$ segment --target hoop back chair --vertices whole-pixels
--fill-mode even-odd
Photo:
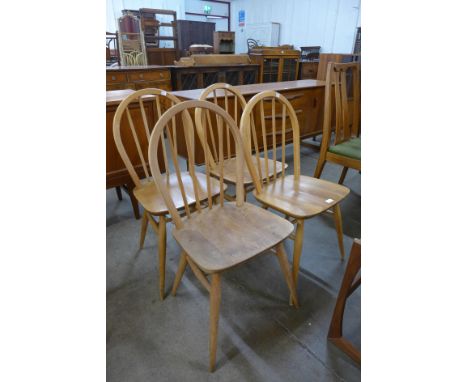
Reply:
[[[340,253],[343,260],[344,256],[342,224],[339,202],[348,195],[349,189],[340,185],[300,174],[300,134],[297,116],[290,102],[282,95],[274,91],[265,91],[256,95],[248,102],[241,119],[241,132],[247,152],[251,152],[251,135],[256,136],[257,132],[255,126],[251,124],[251,114],[259,107],[262,123],[261,136],[265,148],[269,147],[266,133],[270,134],[273,160],[277,161],[277,151],[280,152],[282,171],[278,177],[274,176],[271,181],[267,178],[266,184],[261,182],[262,171],[267,171],[261,166],[260,157],[260,147],[254,138],[256,163],[255,171],[253,175],[255,187],[254,196],[265,208],[272,208],[284,214],[287,219],[297,224],[296,233],[291,237],[294,241],[293,266],[293,279],[296,287],[303,243],[304,227],[304,220],[324,212],[331,208],[333,209]],[[277,102],[281,108],[281,126],[277,132],[273,118],[270,133],[264,121],[265,119],[264,102],[271,102],[274,116]],[[285,175],[286,145],[286,135],[292,133],[293,142],[293,175]],[[267,156],[266,148],[263,155]],[[276,135],[281,135],[277,140]]]
[[[324,166],[327,161],[344,166],[339,181],[342,185],[349,167],[359,171],[361,170],[361,161],[360,118],[360,63],[329,63],[327,69],[325,93],[325,112],[323,128],[323,136],[321,146],[319,159],[315,171],[315,177],[320,178]],[[332,131],[333,108],[333,104],[335,113],[335,134],[333,142],[331,137]]]
[[[282,270],[295,304],[296,300],[292,279],[282,242],[292,233],[293,226],[290,222],[257,206],[244,202],[243,187],[244,149],[239,130],[234,121],[221,107],[206,101],[186,101],[176,105],[166,112],[157,123],[151,136],[149,150],[149,161],[153,178],[167,205],[175,227],[172,232],[174,237],[182,249],[178,270],[174,281],[173,290],[174,296],[188,264],[201,283],[210,292],[210,371],[214,370],[216,359],[218,321],[221,295],[221,272],[245,262],[270,249],[275,249]],[[206,169],[205,173],[208,199],[208,208],[201,209],[200,177],[194,177],[193,125],[188,124],[184,126],[187,146],[189,171],[195,196],[195,210],[191,213],[188,203],[184,203],[183,208],[179,209],[174,201],[173,190],[169,190],[157,159],[163,134],[166,133],[170,146],[175,132],[171,132],[167,125],[174,116],[194,108],[201,108],[214,114],[218,122],[217,127],[218,139],[217,146],[220,157],[220,164],[217,168],[221,185],[224,180],[223,164],[224,160],[224,134],[230,134],[234,141],[234,153],[236,157],[236,193],[235,202],[224,201],[224,190],[220,187],[220,204],[214,205],[209,188],[214,179],[211,175],[213,169],[208,157],[206,123],[202,127],[204,131],[202,145],[204,150]],[[177,181],[182,199],[186,199],[187,182]],[[247,155],[247,167],[252,171],[254,166]],[[176,172],[180,172],[180,167],[175,163]],[[185,219],[180,216],[180,211],[185,212]],[[207,276],[211,277],[210,283]]]
[[[124,164],[134,184],[133,194],[144,210],[141,223],[140,242],[140,249],[144,244],[148,223],[150,223],[158,237],[159,271],[159,281],[160,297],[164,300],[165,282],[166,236],[166,226],[168,210],[164,200],[151,178],[148,163],[148,146],[152,129],[148,122],[149,118],[159,119],[165,110],[176,104],[180,103],[179,99],[170,93],[159,89],[150,88],[137,91],[131,94],[120,103],[116,111],[113,122],[113,134],[116,146]],[[174,173],[171,174],[165,145],[161,143],[161,151],[158,159],[169,183],[174,186],[178,175]],[[174,127],[178,123],[187,123],[188,113],[184,113],[178,120],[174,119],[171,121]],[[189,189],[190,201],[194,203],[193,189]],[[212,192],[219,194],[219,186],[213,186]],[[183,181],[188,177],[188,173],[184,172],[180,175]],[[184,201],[177,199],[176,204],[180,207]],[[177,156],[177,142],[175,142],[175,152]]]
[[[199,97],[199,100],[211,100],[217,105],[223,107],[225,111],[233,117],[236,125],[237,126],[246,105],[245,99],[238,89],[226,83],[216,83],[206,88]],[[215,144],[217,137],[217,129],[213,130],[214,123],[211,118],[207,118],[209,111],[197,108],[195,112],[195,118],[197,131],[200,141],[204,140],[203,124],[206,124],[208,128],[208,157],[212,169],[212,174],[219,178],[219,173],[218,169],[220,161],[220,157]],[[231,184],[236,184],[236,159],[234,155],[231,155],[231,146],[234,146],[234,141],[230,135],[226,133],[226,140],[224,146],[224,182]],[[268,177],[272,177],[282,170],[281,163],[265,158],[261,158],[262,166],[268,166],[268,172],[262,175],[262,182]],[[243,181],[245,194],[253,189],[253,181],[251,175],[246,166],[244,166]],[[234,196],[225,193],[226,200],[234,200]],[[254,122],[252,115],[252,124]],[[230,111],[230,103],[231,105],[231,114]],[[217,119],[216,123],[220,122]]]

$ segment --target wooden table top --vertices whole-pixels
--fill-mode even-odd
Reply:
[[[106,71],[140,71],[151,70],[160,69],[158,70],[164,69],[168,69],[168,66],[154,65],[145,65],[141,66],[124,66],[106,67]]]
[[[289,81],[279,82],[263,83],[246,85],[232,86],[235,88],[243,95],[251,95],[259,93],[266,90],[280,91],[291,90],[297,90],[306,88],[325,87],[325,81],[312,80],[308,79],[306,80]],[[171,93],[179,98],[187,100],[197,100],[204,90],[205,89],[192,89],[194,90],[176,91]]]
[[[250,95],[259,93],[266,90],[282,91],[289,90],[297,90],[309,88],[324,87],[325,85],[325,81],[312,80],[308,79],[306,80],[288,81],[256,84],[235,86],[232,86],[237,89],[244,95]],[[131,89],[122,90],[106,91],[106,105],[111,105],[118,104],[129,95],[135,91]],[[174,95],[179,98],[186,100],[197,100],[204,89],[195,89],[191,90],[170,92]]]

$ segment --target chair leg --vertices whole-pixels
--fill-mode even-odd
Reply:
[[[321,175],[326,161],[320,157],[319,157],[315,171],[314,177],[316,178],[320,178]]]
[[[343,184],[345,178],[348,170],[348,167],[343,167],[343,168],[338,184]]]
[[[165,289],[165,276],[166,254],[166,218],[162,214],[159,218],[158,231],[158,243],[159,265],[159,281],[160,297],[162,301],[164,299]]]
[[[300,259],[302,252],[303,243],[304,225],[304,219],[297,219],[297,226],[296,230],[294,243],[293,262],[293,274],[292,276],[295,290],[297,290],[298,278]],[[290,303],[293,302],[291,298]]]
[[[174,281],[172,291],[172,295],[175,296],[179,285],[186,268],[187,264],[187,259],[185,251],[182,251],[180,255],[180,259],[178,268]]]
[[[145,210],[144,209],[143,213],[141,225],[140,238],[140,249],[144,248],[143,247],[146,235],[148,223],[148,218],[147,213],[149,213]]]
[[[345,253],[344,252],[343,236],[341,212],[339,204],[338,203],[333,207],[334,211],[334,216],[335,224],[340,252],[341,260],[344,260]]]
[[[219,273],[212,274],[210,297],[210,371],[213,372],[215,368],[216,360],[217,343],[217,339],[219,316],[219,312],[221,296],[221,277]]]
[[[287,258],[284,248],[283,243],[279,243],[276,249],[276,254],[287,283],[292,301],[295,307],[298,308],[299,306],[298,302],[296,289],[293,282],[292,275],[289,268],[289,264]]]
[[[121,200],[119,201],[123,200],[122,196],[122,192],[120,187],[119,186],[115,187],[115,189],[117,194],[118,200]]]

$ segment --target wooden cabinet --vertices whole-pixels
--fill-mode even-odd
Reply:
[[[189,50],[190,45],[197,44],[205,44],[213,46],[213,36],[215,29],[216,24],[211,22],[194,21],[186,20],[177,20],[177,36],[178,40],[179,56],[182,57],[188,56]]]
[[[322,133],[324,110],[324,103],[325,83],[321,81],[309,80],[301,80],[276,83],[272,83],[258,84],[246,86],[238,86],[237,88],[245,98],[247,102],[256,94],[266,90],[273,90],[278,92],[285,96],[292,105],[296,113],[299,123],[301,139],[315,136]],[[275,111],[275,115],[272,115],[272,109],[270,103],[265,102],[265,124],[268,140],[267,145],[271,147],[273,134],[272,127],[272,121],[274,117],[276,121],[276,126],[280,126],[282,115],[278,105]],[[182,100],[189,100],[198,99],[203,89],[199,89],[188,91],[178,91],[172,93]],[[196,164],[204,164],[204,156],[201,143],[196,135],[195,140],[195,160]],[[229,112],[234,119],[234,108],[233,99],[231,96],[228,100],[229,106]],[[260,119],[259,110],[254,110],[254,118],[256,126],[261,126]],[[287,131],[291,128],[287,124],[286,131],[286,142],[292,142],[292,131]],[[224,97],[219,97],[218,103],[222,108],[224,105]],[[261,142],[261,128],[257,128],[257,137]],[[188,154],[183,152],[184,148],[182,146],[180,154],[185,156]],[[184,139],[182,133],[178,139]]]
[[[352,62],[356,62],[360,61],[360,54],[345,54],[325,53],[321,53],[320,55],[317,76],[317,80],[326,81],[326,73],[329,62],[344,63]]]
[[[299,68],[300,78],[298,79],[316,79],[317,77],[319,61],[311,61],[301,60],[300,63],[300,70]]]
[[[171,73],[169,68],[158,66],[142,66],[128,67],[122,66],[124,67],[108,68],[106,72],[106,91],[115,90],[132,89],[136,90],[146,88],[153,87],[165,90],[172,90],[171,81]]]
[[[249,55],[253,63],[256,63],[260,65],[260,83],[273,82],[290,81],[298,79],[300,51],[291,49],[283,49],[280,47],[260,47],[251,49]]]
[[[235,54],[235,32],[221,31],[216,31],[213,38],[214,50],[214,54]]]
[[[172,86],[173,90],[183,90],[200,89],[205,88],[217,82],[224,82],[233,85],[244,85],[257,83],[259,78],[258,74],[259,66],[254,64],[235,64],[231,65],[207,65],[187,67],[181,66],[175,66],[171,67]]]

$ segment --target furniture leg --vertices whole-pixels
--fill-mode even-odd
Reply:
[[[172,291],[172,295],[175,296],[179,285],[186,268],[187,264],[187,256],[185,252],[186,251],[182,251],[180,255],[180,259],[178,268],[174,281]]]
[[[361,359],[360,352],[349,342],[342,336],[343,319],[347,297],[360,285],[360,278],[356,281],[354,281],[361,268],[361,253],[360,242],[355,240],[350,253],[348,262],[342,282],[330,324],[328,335],[328,339],[331,341],[342,350],[356,362],[360,365]]]
[[[297,226],[296,230],[294,243],[293,260],[293,276],[292,274],[294,288],[297,292],[298,276],[300,259],[302,252],[303,243],[304,223],[304,219],[297,219]],[[293,302],[292,297],[290,300],[290,304]]]
[[[276,249],[276,254],[278,258],[279,262],[287,283],[290,292],[290,296],[295,307],[298,308],[299,306],[298,302],[296,289],[293,282],[292,275],[289,268],[289,264],[287,258],[284,248],[283,243],[279,243]]]
[[[147,214],[148,212],[144,210],[141,224],[140,241],[140,249],[142,249],[144,244],[146,234],[147,230],[148,222],[148,218]]]
[[[342,223],[342,219],[340,207],[338,203],[333,207],[334,211],[334,217],[337,236],[340,253],[341,260],[344,260],[345,253],[344,252],[343,236]]]
[[[159,266],[159,281],[160,297],[162,301],[164,299],[165,289],[165,276],[166,254],[166,219],[164,215],[159,216],[158,233],[158,244]]]
[[[318,160],[317,165],[315,171],[314,177],[316,178],[320,178],[321,175],[325,164],[325,159],[322,159],[321,155]]]
[[[343,168],[338,184],[343,184],[345,178],[348,170],[348,167],[343,167]]]
[[[221,277],[219,273],[212,274],[210,297],[210,371],[213,372],[215,368],[216,360],[217,343],[217,339],[219,316],[219,312],[221,296]]]
[[[133,194],[133,190],[135,186],[132,184],[130,184],[125,187],[125,188],[128,193],[129,196],[132,204],[134,215],[136,220],[140,219],[140,213],[139,209],[138,202],[134,196]]]
[[[115,187],[115,188],[117,195],[119,201],[120,199],[120,202],[123,198],[122,199],[122,194],[120,186],[119,186]]]

